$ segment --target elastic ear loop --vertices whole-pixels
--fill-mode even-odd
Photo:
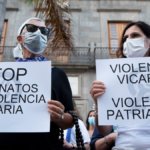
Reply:
[[[149,50],[150,46],[150,39],[148,38],[146,38],[144,39],[144,45],[145,49]],[[146,48],[146,44],[148,44],[148,48]],[[149,43],[145,43],[145,42],[147,42]]]
[[[22,53],[23,56],[23,54],[22,45],[20,44],[17,45],[17,46]],[[20,45],[20,46],[19,47],[19,45]],[[21,47],[21,48],[20,49],[20,47]]]

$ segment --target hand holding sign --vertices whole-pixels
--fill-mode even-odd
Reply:
[[[65,109],[63,105],[59,102],[57,101],[51,100],[49,101],[48,102],[48,111],[51,115],[51,121],[57,123],[61,122],[62,118],[62,116],[64,113],[64,109]]]
[[[136,58],[132,59],[128,59],[128,64],[126,60],[127,59],[119,59],[118,63],[118,59],[106,60],[98,60],[96,61],[97,73],[97,80],[104,81],[107,86],[107,92],[100,97],[98,99],[99,125],[109,125],[113,124],[122,125],[125,123],[130,125],[135,124],[145,124],[149,123],[150,119],[150,67],[149,58]],[[102,115],[99,114],[104,114]]]
[[[11,62],[1,63],[0,74],[0,121],[1,119],[0,126],[0,132],[49,132],[50,130],[50,115],[47,111],[47,106],[46,102],[50,99],[51,95],[51,69],[45,69],[50,67],[51,66],[51,62],[46,61],[48,62],[36,62],[28,63],[30,62],[23,63]],[[41,81],[41,77],[42,75],[42,79]]]
[[[90,91],[90,93],[95,102],[96,105],[97,103],[97,98],[105,93],[105,90],[106,88],[103,82],[98,81],[94,81],[92,85],[92,87]]]

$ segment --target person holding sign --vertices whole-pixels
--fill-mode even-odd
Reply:
[[[123,32],[119,48],[116,53],[117,57],[120,58],[124,58],[145,57],[150,57],[150,26],[147,24],[143,22],[137,21],[139,22],[133,22],[126,26]],[[127,125],[123,124],[125,125],[119,125],[117,126],[118,136],[115,142],[115,147],[112,148],[112,150],[148,150],[150,147],[150,125],[146,124],[147,125],[137,125],[139,124],[131,125]],[[106,142],[111,145],[111,143],[108,143],[107,139],[108,139],[106,135],[112,130],[112,126],[106,126],[104,125],[98,126],[97,102],[97,98],[101,96],[106,92],[107,94],[107,87],[105,87],[105,83],[101,81],[94,81],[92,87],[90,91],[90,93],[95,103],[96,115],[96,125],[98,129],[99,132],[104,136],[105,136],[105,142]],[[144,104],[149,102],[148,101],[144,101]],[[121,79],[120,82],[122,82]],[[140,115],[138,114],[137,114],[135,115]],[[119,65],[119,60],[118,63]]]
[[[64,139],[59,140],[60,133],[60,129],[65,129],[73,127],[74,123],[73,122],[73,118],[70,114],[65,112],[75,109],[73,107],[72,98],[72,94],[69,82],[67,77],[64,71],[58,68],[54,67],[52,69],[50,68],[46,68],[52,70],[52,87],[51,96],[52,100],[48,100],[47,105],[47,107],[45,111],[48,111],[51,117],[49,118],[51,119],[50,132],[46,133],[0,133],[0,150],[8,150],[13,149],[20,150],[32,150],[36,149],[51,150],[56,149],[54,150],[59,150],[63,149],[63,145],[62,140]],[[37,18],[31,18],[29,19],[23,23],[18,32],[17,40],[21,47],[23,51],[23,58],[20,58],[16,61],[19,63],[27,62],[46,61],[46,58],[42,56],[43,51],[44,51],[47,46],[47,36],[49,35],[50,29],[46,28],[45,24],[41,19]],[[41,75],[41,79],[42,81],[42,77]],[[61,136],[63,135],[62,133]]]

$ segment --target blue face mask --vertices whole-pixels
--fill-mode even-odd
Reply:
[[[89,116],[88,121],[91,126],[95,126],[95,117],[90,117]]]

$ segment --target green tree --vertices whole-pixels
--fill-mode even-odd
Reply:
[[[69,50],[70,50],[70,47],[74,47],[74,45],[73,38],[71,33],[70,28],[68,30],[64,21],[64,17],[67,15],[68,17],[70,13],[69,7],[67,4],[68,0],[18,0],[31,5],[32,5],[35,7],[36,15],[37,16],[41,18],[46,18],[44,19],[50,23],[49,28],[50,26],[50,36],[48,37],[52,37],[53,34],[55,36],[50,40],[49,41],[49,46],[51,46],[55,48],[58,47],[64,47]],[[69,22],[71,22],[71,20],[69,17]]]

